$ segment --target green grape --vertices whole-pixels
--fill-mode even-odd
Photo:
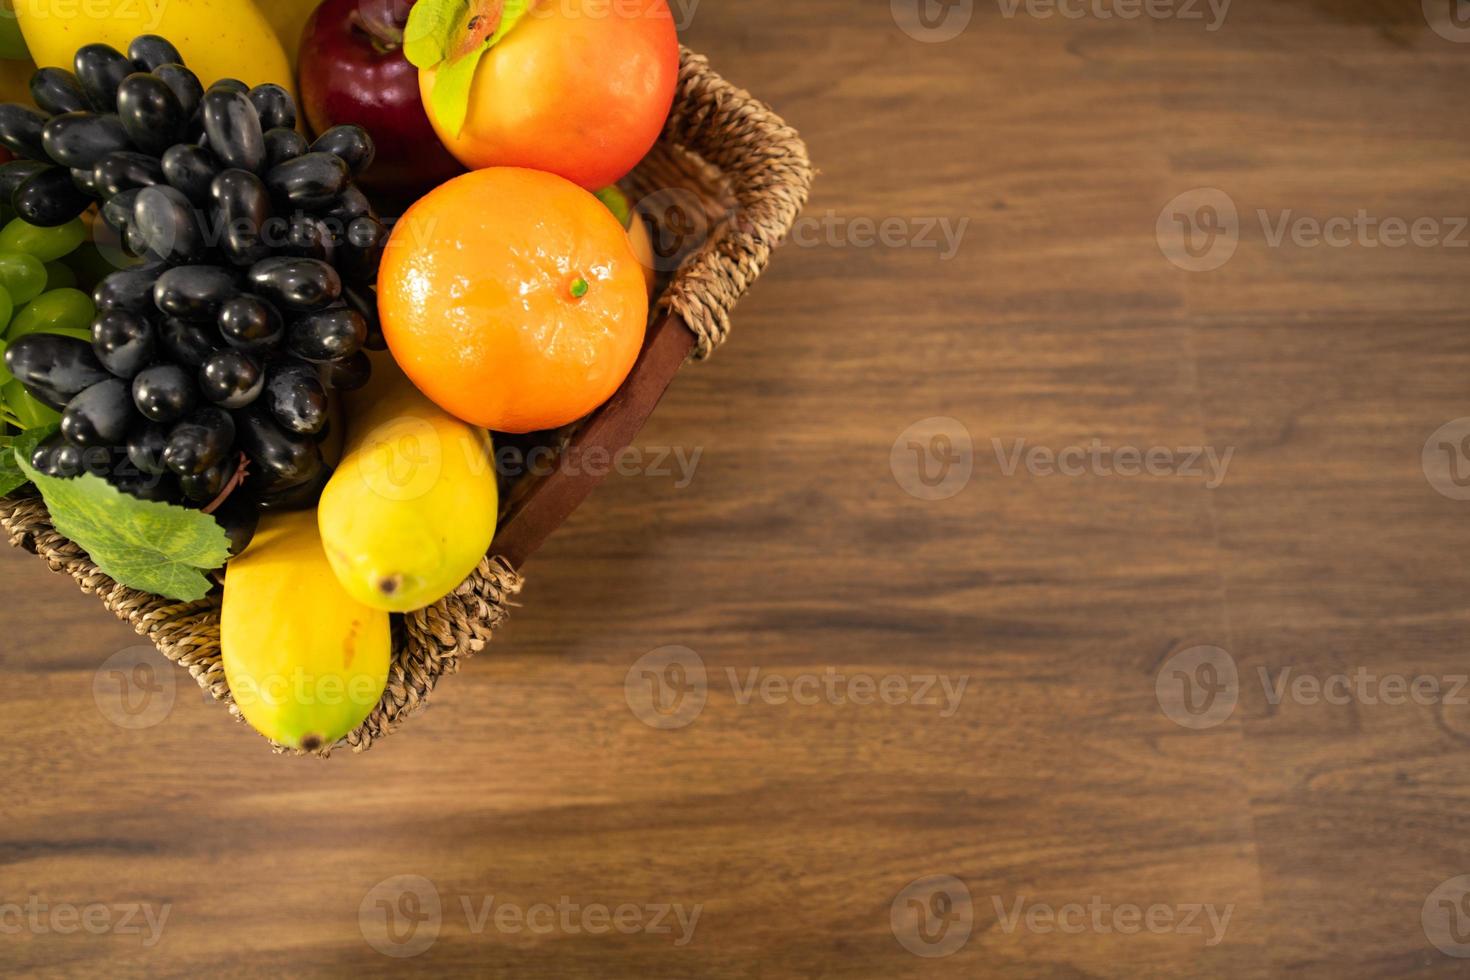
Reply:
[[[4,354],[8,343],[2,338],[0,338],[0,391],[3,391],[3,386],[13,380],[13,376],[5,366],[4,361]]]
[[[6,333],[13,316],[15,304],[8,290],[0,285],[0,338]]]
[[[45,286],[45,291],[51,291],[78,287],[78,278],[72,268],[63,262],[56,262],[48,263],[44,266],[47,276]]]
[[[13,304],[24,305],[42,294],[46,290],[47,276],[46,266],[37,258],[25,252],[0,252],[0,283],[8,292]]]
[[[29,429],[37,426],[53,424],[60,420],[60,414],[37,400],[27,392],[18,379],[13,378],[0,389],[0,396],[9,410],[21,424],[22,428]]]
[[[61,289],[41,295],[20,309],[13,318],[7,337],[12,341],[28,334],[42,332],[73,336],[91,342],[91,325],[96,316],[95,306],[90,296],[76,289]]]
[[[31,225],[21,219],[15,219],[0,229],[0,251],[24,252],[34,256],[44,263],[56,261],[76,251],[86,238],[87,234],[85,224],[79,218],[58,227],[42,227]]]

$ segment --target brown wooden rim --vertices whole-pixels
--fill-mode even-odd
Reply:
[[[609,460],[630,445],[655,409],[674,378],[695,349],[696,337],[679,314],[665,309],[648,330],[639,356],[622,387],[575,431],[563,451],[575,451],[585,460],[589,451],[605,451]],[[594,476],[581,467],[570,473],[563,467],[555,467],[548,473],[526,477],[530,485],[519,490],[508,512],[504,514],[489,554],[503,559],[518,571],[554,531],[573,513],[607,475],[606,468]]]

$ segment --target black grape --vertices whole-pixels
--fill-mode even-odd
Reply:
[[[73,73],[65,69],[47,66],[35,72],[30,81],[30,93],[37,106],[48,115],[55,115],[90,110],[90,105],[79,81]]]
[[[180,105],[185,120],[193,120],[198,112],[205,92],[202,84],[196,75],[181,64],[176,63],[158,66],[152,73],[165,83],[173,92]]]
[[[260,364],[251,355],[237,349],[225,349],[212,354],[201,367],[199,373],[199,387],[206,399],[228,409],[240,409],[252,404],[259,396],[265,384],[265,374]]]
[[[154,288],[154,299],[159,310],[168,315],[185,319],[202,321],[215,319],[223,303],[238,292],[236,277],[227,270],[215,266],[196,265],[171,268],[159,277]]]
[[[44,124],[42,136],[45,152],[52,160],[66,167],[90,170],[104,157],[110,153],[130,148],[131,144],[119,118],[114,115],[102,115],[86,112],[73,112],[56,116]]]
[[[153,361],[158,337],[153,326],[147,319],[135,314],[115,310],[101,314],[92,325],[92,347],[99,361],[106,369],[119,378],[130,379]]]
[[[117,112],[123,126],[134,146],[156,157],[185,139],[189,119],[173,90],[165,81],[151,74],[136,73],[124,79],[117,93]]]
[[[282,311],[311,312],[325,308],[333,303],[341,296],[342,282],[337,272],[331,265],[319,260],[283,257],[273,257],[258,263],[249,270],[248,278],[252,291],[269,301]]]
[[[255,172],[261,170],[265,159],[264,135],[258,111],[246,95],[217,85],[205,94],[202,106],[204,126],[211,150],[227,166]]]
[[[240,350],[258,352],[273,348],[282,340],[285,330],[283,319],[275,307],[259,297],[248,294],[241,294],[226,301],[221,308],[219,316],[219,330],[225,342]]]
[[[226,458],[235,440],[235,424],[230,414],[222,409],[209,406],[200,409],[178,423],[170,430],[162,457],[165,466],[179,476],[200,475]]]
[[[264,84],[249,90],[248,97],[257,110],[261,126],[265,130],[281,129],[294,130],[297,123],[297,111],[295,103],[289,92],[278,84]]]
[[[98,360],[90,344],[77,338],[58,334],[36,333],[26,335],[9,342],[4,359],[7,370],[39,400],[60,412],[74,396],[112,376]]]
[[[93,108],[99,112],[112,112],[116,109],[118,87],[127,76],[135,71],[135,67],[127,57],[107,44],[88,44],[77,51],[74,62],[74,69],[82,88]]]
[[[135,67],[141,71],[153,71],[165,65],[174,64],[182,65],[183,59],[177,48],[165,38],[155,35],[141,35],[133,40],[127,51],[127,55]]]
[[[277,423],[289,432],[305,435],[315,435],[323,431],[329,417],[329,400],[325,389],[312,366],[305,364],[290,364],[274,369],[267,383],[264,398],[266,406]]]
[[[71,444],[84,447],[116,445],[124,441],[134,417],[134,407],[128,382],[117,378],[110,378],[93,385],[71,399],[63,411],[60,426],[62,434]]]
[[[161,168],[168,183],[183,193],[195,206],[204,206],[210,202],[212,183],[222,168],[217,158],[208,149],[188,144],[182,144],[172,147],[164,153],[161,159]]]
[[[135,201],[133,222],[129,229],[136,228],[146,248],[147,257],[171,263],[189,263],[202,259],[208,251],[207,240],[197,212],[189,198],[181,191],[171,186],[151,186],[142,190]]]
[[[337,125],[325,131],[311,146],[312,152],[324,152],[333,154],[343,160],[349,167],[354,176],[360,175],[371,166],[375,158],[375,145],[370,135],[363,127],[355,125]]]
[[[156,422],[173,422],[192,410],[198,404],[198,395],[192,373],[177,365],[165,364],[147,368],[134,378],[132,392],[135,405],[144,416]]]
[[[0,144],[18,156],[37,161],[49,161],[50,157],[44,145],[43,132],[48,120],[47,116],[31,108],[18,104],[0,104]]]

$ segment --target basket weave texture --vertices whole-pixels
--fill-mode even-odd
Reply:
[[[659,222],[660,255],[674,268],[656,307],[679,315],[696,336],[695,357],[706,358],[729,334],[731,309],[765,267],[773,250],[789,232],[807,198],[813,174],[801,137],[765,105],[712,72],[705,57],[683,49],[674,107],[659,142],[624,184],[641,212]],[[456,672],[462,660],[482,650],[508,614],[524,582],[518,571],[499,558],[488,558],[451,594],[427,609],[393,618],[393,655],[385,696],[362,725],[337,745],[364,751],[424,705],[441,675]],[[219,621],[221,589],[196,602],[179,602],[122,586],[98,570],[81,548],[54,530],[44,503],[30,489],[0,500],[0,522],[13,544],[41,557],[53,571],[66,574],[159,649],[237,716],[220,660]]]

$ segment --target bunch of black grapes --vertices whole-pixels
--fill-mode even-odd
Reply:
[[[310,145],[296,130],[298,108],[284,87],[220,80],[206,91],[169,41],[143,35],[123,54],[106,45],[89,45],[76,53],[75,73],[53,67],[38,71],[29,86],[39,110],[19,105],[0,105],[0,143],[22,158],[0,167],[0,194],[27,223],[53,227],[78,217],[94,202],[136,264],[110,275],[94,291],[98,314],[91,344],[60,335],[32,334],[10,344],[5,364],[36,398],[62,412],[61,432],[35,451],[34,466],[58,478],[96,472],[134,496],[207,507],[232,487],[233,512],[311,507],[330,473],[319,448],[328,424],[330,388],[359,388],[371,374],[366,349],[383,349],[372,291],[387,229],[353,179],[372,163],[375,151],[369,135],[356,125],[332,128]]]

